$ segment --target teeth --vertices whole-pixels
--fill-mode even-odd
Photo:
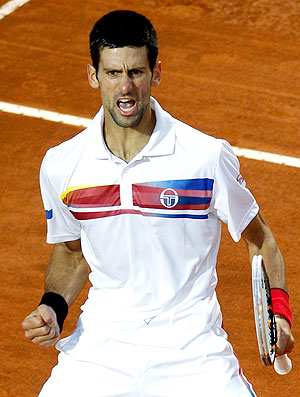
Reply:
[[[123,112],[127,112],[131,111],[131,110],[133,106],[132,106],[128,108],[123,108],[122,106],[122,110]]]
[[[129,112],[135,105],[135,101],[131,99],[120,99],[118,102],[119,107],[125,112]]]

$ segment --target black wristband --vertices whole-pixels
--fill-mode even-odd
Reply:
[[[68,312],[68,305],[64,297],[56,293],[52,292],[46,292],[42,297],[41,301],[39,305],[40,305],[44,304],[49,306],[55,311],[57,318],[57,322],[61,333],[63,326],[64,321],[67,316]]]

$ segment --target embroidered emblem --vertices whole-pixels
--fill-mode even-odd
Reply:
[[[46,214],[46,219],[49,220],[53,218],[53,210],[51,209],[49,210],[45,210]]]
[[[169,189],[164,189],[160,195],[160,201],[163,206],[167,208],[172,208],[176,206],[179,200],[178,194],[177,193],[174,189],[168,188]]]
[[[243,186],[245,186],[245,180],[241,174],[239,174],[236,179],[237,179],[238,182]]]

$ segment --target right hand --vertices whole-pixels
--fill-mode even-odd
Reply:
[[[55,344],[58,340],[60,336],[59,325],[58,327],[57,321],[56,314],[53,309],[49,306],[42,304],[34,311],[30,315],[26,317],[22,323],[22,326],[25,332],[25,337],[32,342],[37,345],[43,347],[47,347]]]
[[[279,356],[289,353],[293,350],[294,346],[294,338],[292,334],[290,326],[288,322],[283,316],[276,314],[275,315],[276,320],[277,338],[276,355]]]

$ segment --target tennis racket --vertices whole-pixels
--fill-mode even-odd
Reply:
[[[292,367],[291,361],[286,354],[284,355],[276,357],[276,345],[277,339],[275,315],[273,309],[268,278],[263,261],[262,255],[255,255],[252,260],[252,284],[253,298],[254,312],[256,331],[259,351],[262,361],[265,366],[269,366],[274,365],[274,368],[277,373],[283,375],[289,373]]]

